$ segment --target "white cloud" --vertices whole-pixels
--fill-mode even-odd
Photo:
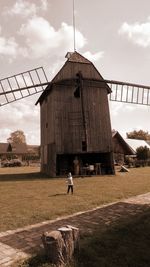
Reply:
[[[110,100],[109,104],[110,103],[111,116],[115,117],[119,115],[120,112],[124,106],[123,107],[124,104],[120,102],[111,102]]]
[[[4,13],[7,15],[18,15],[23,17],[34,16],[38,13],[36,12],[43,11],[41,10],[45,11],[47,10],[48,4],[47,0],[40,0],[36,2],[36,4],[30,2],[32,1],[22,0],[17,0],[13,6],[11,7],[13,8],[6,9]]]
[[[60,45],[63,45],[63,47],[67,46],[67,51],[71,50],[73,46],[73,27],[63,22],[62,21],[61,27],[58,31],[57,33],[57,37],[59,41]],[[76,29],[76,48],[77,50],[81,48],[83,48],[87,41],[86,40],[82,33]]]
[[[128,39],[134,43],[140,46],[145,48],[149,46],[150,46],[150,16],[147,21],[147,22],[139,24],[141,23],[137,22],[133,24],[129,24],[126,22],[123,23],[119,30],[119,34],[127,36]]]
[[[63,22],[58,30],[54,30],[56,29],[45,19],[41,17],[36,16],[31,19],[29,19],[27,23],[22,25],[20,30],[19,33],[21,35],[25,38],[26,46],[29,56],[35,58],[41,58],[44,56],[48,57],[51,53],[59,55],[65,54],[68,51],[72,50],[73,46],[73,27]],[[76,45],[77,49],[83,48],[86,43],[86,40],[82,34],[77,29],[76,34]]]
[[[16,42],[14,37],[6,38],[3,36],[2,35],[2,29],[0,25],[0,55],[6,55],[10,56],[15,57],[17,52],[18,46],[17,42]]]
[[[93,62],[93,61],[97,61],[104,56],[104,51],[100,51],[94,54],[93,54],[89,51],[86,52],[82,55],[88,59]]]
[[[47,10],[48,6],[48,1],[46,0],[41,0],[41,7],[43,10]]]
[[[7,138],[10,136],[11,130],[12,129],[6,128],[2,128],[0,132],[0,142],[2,142],[6,143],[7,142]]]
[[[53,64],[52,63],[50,67],[48,67],[47,73],[51,74],[50,75],[50,79],[52,79],[57,72],[58,74],[58,72],[64,64],[64,59],[60,58],[62,59],[58,58],[57,60],[57,57],[55,61]]]
[[[13,15],[20,15],[25,17],[31,15],[35,15],[36,13],[36,8],[35,4],[27,2],[28,1],[18,0],[14,5],[9,11],[7,11],[8,14]]]
[[[113,101],[108,102],[110,103],[111,116],[112,115],[114,117],[116,117],[120,115],[120,113],[125,114],[130,116],[131,112],[132,112],[136,111],[137,107],[137,105],[135,105],[127,103],[126,104],[121,102]],[[146,106],[141,106],[139,107],[143,110],[145,107]]]
[[[3,55],[16,56],[17,48],[18,47],[17,43],[16,43],[14,38],[11,38],[7,39],[3,37],[0,37],[0,54]]]
[[[37,96],[35,97],[29,97],[28,99],[24,99],[7,106],[7,110],[5,107],[1,107],[0,126],[1,124],[2,128],[0,132],[0,142],[6,142],[8,137],[10,136],[10,133],[18,129],[23,130],[25,134],[27,143],[30,144],[39,144],[40,142],[40,124],[39,120],[40,120],[39,110],[39,106],[34,106],[35,101],[37,100]]]

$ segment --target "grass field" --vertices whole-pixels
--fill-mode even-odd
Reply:
[[[24,226],[66,215],[85,210],[107,203],[111,202],[134,195],[145,193],[150,191],[150,167],[130,169],[130,173],[122,173],[118,172],[115,176],[105,176],[81,178],[74,178],[74,195],[66,195],[66,182],[64,178],[51,179],[39,173],[39,168],[31,167],[19,168],[0,168],[0,231],[4,231],[10,229],[15,229]]]

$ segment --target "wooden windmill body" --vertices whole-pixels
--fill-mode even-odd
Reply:
[[[108,80],[104,80],[93,64],[79,53],[76,52],[67,54],[67,61],[52,81],[49,83],[43,67],[30,70],[0,80],[0,107],[38,93],[43,92],[36,104],[40,102],[41,112],[41,171],[51,176],[62,175],[71,170],[74,174],[85,175],[85,166],[92,167],[90,174],[114,174],[114,168],[112,140],[110,117],[108,101],[108,97],[112,101],[150,106],[150,86],[119,81]],[[73,167],[78,161],[78,169]]]
[[[41,171],[51,176],[63,175],[67,171],[71,171],[75,174],[83,174],[85,166],[89,165],[90,166],[100,165],[102,173],[114,174],[114,170],[111,127],[108,100],[108,94],[112,91],[107,84],[103,82],[103,78],[92,63],[75,51],[74,53],[68,53],[66,62],[62,68],[48,86],[40,97],[37,103],[40,103],[41,111]],[[79,168],[78,173],[75,173],[74,166],[75,159],[77,159],[79,163]]]

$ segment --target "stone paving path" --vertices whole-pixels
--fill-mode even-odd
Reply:
[[[135,216],[140,213],[144,212],[145,208],[150,207],[150,193],[145,194],[123,200],[119,202],[112,203],[89,211],[80,213],[55,220],[47,221],[34,225],[22,228],[15,230],[11,230],[4,232],[0,233],[0,267],[11,266],[12,263],[19,259],[23,259],[29,257],[33,255],[43,248],[41,238],[43,232],[48,231],[55,230],[62,226],[67,225],[72,225],[76,227],[79,227],[81,236],[82,235],[100,228],[103,230],[107,228],[112,224],[120,223],[119,221],[129,217]]]

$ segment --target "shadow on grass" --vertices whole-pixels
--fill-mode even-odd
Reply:
[[[53,197],[60,196],[67,195],[67,193],[58,193],[56,194],[50,195],[47,197]]]
[[[10,267],[57,267],[57,266],[48,262],[48,259],[44,253],[40,253],[42,254],[37,254],[39,255],[35,256],[32,258],[23,262],[21,262],[17,264],[17,262],[13,265]],[[73,267],[69,264],[66,264],[65,267]]]
[[[123,267],[150,267],[150,255],[149,251],[150,245],[150,208],[142,214],[128,219],[128,220],[117,225],[109,228],[108,230],[103,232],[97,231],[91,236],[87,236],[81,240],[80,248],[80,252],[76,259],[76,267]]]
[[[40,172],[30,172],[32,173],[28,172],[30,173],[25,173],[9,174],[0,174],[0,180],[1,182],[10,181],[17,181],[28,180],[26,181],[30,180],[43,179],[51,179],[51,178],[44,174]]]
[[[39,267],[55,267],[55,266],[49,263],[48,264],[48,259],[44,253],[39,253],[39,254],[35,256],[30,259],[25,261],[20,261],[16,262],[11,266],[14,267],[36,267],[34,266]]]

